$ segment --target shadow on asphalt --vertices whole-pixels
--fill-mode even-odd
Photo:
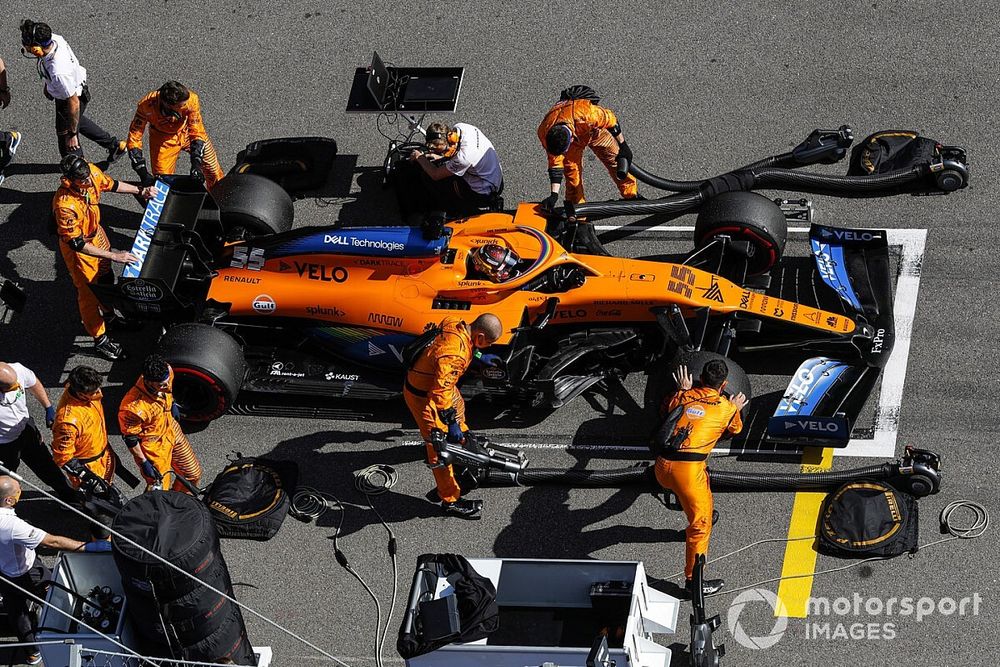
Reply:
[[[355,431],[324,431],[283,441],[261,457],[295,462],[299,468],[299,486],[311,487],[346,504],[367,505],[366,497],[355,489],[353,473],[374,464],[386,464],[395,466],[424,460],[424,448],[411,445],[397,445],[384,449],[361,451],[349,451],[345,446],[374,442],[397,443],[403,434],[398,428],[377,432]],[[440,517],[440,508],[423,499],[391,491],[372,497],[372,502],[389,524],[396,524],[417,518]],[[356,509],[348,505],[343,516],[339,537],[343,538],[379,522],[378,516],[366,507]],[[332,508],[316,520],[315,525],[322,528],[337,528],[341,521],[340,511]]]

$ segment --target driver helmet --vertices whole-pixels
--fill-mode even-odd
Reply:
[[[517,276],[516,267],[521,260],[517,253],[510,249],[495,243],[488,243],[472,253],[473,267],[494,282],[503,282]]]

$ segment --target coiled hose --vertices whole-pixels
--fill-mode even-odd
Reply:
[[[744,491],[789,491],[794,490],[835,488],[847,482],[859,479],[886,479],[898,473],[898,465],[890,463],[881,464],[841,471],[810,474],[796,473],[748,473],[707,469],[713,490]],[[504,473],[490,469],[483,486],[539,486],[543,485],[566,486],[577,488],[618,488],[628,486],[658,487],[653,474],[653,465],[644,464],[623,469],[601,470],[528,468],[516,474]]]

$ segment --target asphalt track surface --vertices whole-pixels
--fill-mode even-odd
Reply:
[[[48,387],[58,387],[68,369],[84,361],[110,373],[105,407],[113,408],[136,375],[137,360],[112,365],[92,358],[78,323],[73,290],[46,224],[57,159],[50,103],[43,99],[32,62],[17,57],[17,22],[24,17],[47,21],[68,39],[90,74],[92,118],[123,134],[138,98],[171,77],[200,92],[209,131],[226,168],[247,142],[268,137],[322,135],[339,140],[341,178],[325,200],[296,203],[296,224],[373,224],[396,215],[390,195],[377,186],[385,145],[372,118],[343,112],[354,68],[366,64],[374,47],[397,65],[464,65],[466,74],[457,118],[476,124],[496,143],[505,167],[507,205],[545,194],[545,163],[534,133],[539,118],[565,85],[587,82],[618,112],[639,164],[673,178],[706,177],[796,144],[813,128],[852,124],[858,138],[881,128],[913,128],[939,140],[968,147],[974,185],[955,196],[864,201],[814,197],[820,221],[877,227],[929,229],[896,448],[911,444],[942,453],[946,477],[942,493],[921,502],[921,544],[938,538],[937,514],[948,501],[970,497],[997,509],[995,448],[998,433],[991,397],[996,396],[996,261],[997,159],[994,126],[998,73],[992,48],[999,38],[993,3],[884,2],[658,3],[477,3],[466,6],[425,3],[202,3],[170,1],[151,3],[5,2],[0,29],[15,102],[0,114],[0,125],[25,132],[25,140],[0,194],[0,274],[23,281],[32,296],[28,312],[0,328],[0,356],[31,365]],[[684,517],[635,492],[528,488],[479,492],[488,505],[481,523],[441,518],[423,498],[432,481],[422,464],[408,415],[396,406],[363,421],[321,421],[227,416],[192,438],[209,477],[220,469],[227,453],[274,454],[299,461],[304,482],[362,507],[350,473],[375,462],[394,465],[401,477],[393,491],[374,500],[400,540],[400,599],[405,599],[415,556],[428,551],[483,556],[643,560],[650,574],[666,579],[681,569]],[[996,631],[999,604],[996,531],[976,541],[949,542],[915,555],[815,578],[812,595],[834,597],[981,597],[977,615],[854,616],[805,619],[832,623],[894,623],[895,639],[807,638],[804,619],[791,619],[782,641],[765,650],[750,650],[723,633],[729,665],[990,664],[1000,656]],[[334,562],[331,539],[339,514],[332,511],[313,526],[291,521],[268,543],[227,542],[225,551],[241,600],[354,665],[371,665],[374,609],[364,590]],[[793,494],[719,494],[715,498],[722,518],[713,535],[712,555],[722,555],[757,539],[786,536]],[[384,601],[392,590],[385,532],[371,511],[348,506],[339,545]],[[553,417],[520,433],[521,441],[586,444],[628,424],[627,403],[601,428],[601,412],[579,399]],[[780,576],[783,546],[769,543],[718,563],[710,572],[737,587]],[[621,454],[560,447],[529,451],[534,466],[619,466]],[[250,618],[251,640],[274,647],[277,665],[317,664],[323,660],[304,646]],[[131,198],[108,195],[103,213],[117,247],[128,247],[139,213]],[[30,501],[21,513],[53,531],[80,532],[46,501]],[[775,622],[768,607],[750,604],[739,619],[749,634],[766,634]],[[599,163],[589,158],[586,181],[590,200],[615,194]],[[739,470],[796,469],[796,464],[724,459],[712,465]],[[614,246],[621,252],[651,255],[659,241],[647,233]],[[401,662],[392,649],[399,620],[399,605],[389,627],[386,664]],[[687,644],[687,606],[676,634],[659,640]],[[712,600],[710,610],[725,614],[732,595]],[[836,459],[835,470],[871,462]],[[818,570],[845,564],[820,556]],[[119,163],[111,175],[129,177],[128,163]],[[126,339],[140,349],[150,331]]]

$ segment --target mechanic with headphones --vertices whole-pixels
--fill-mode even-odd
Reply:
[[[489,207],[503,191],[503,175],[499,159],[493,145],[478,128],[466,123],[456,123],[453,128],[441,123],[431,123],[426,132],[426,147],[429,155],[419,150],[413,152],[409,158],[422,169],[424,184],[432,200],[432,206],[451,215],[468,215]]]
[[[190,176],[204,183],[209,189],[225,176],[214,148],[208,136],[202,117],[199,97],[196,93],[177,81],[167,81],[157,90],[150,92],[140,100],[129,128],[127,147],[132,166],[140,178],[143,185],[153,185],[155,175],[174,174],[177,160],[182,150],[190,154]],[[149,125],[149,141],[152,175],[148,170],[142,151],[143,132]]]
[[[125,152],[125,145],[84,114],[91,98],[87,82],[87,70],[80,65],[73,51],[64,38],[53,33],[48,24],[24,20],[20,25],[23,56],[36,58],[39,77],[44,81],[43,94],[56,103],[56,129],[60,155],[75,154],[83,157],[83,150],[79,142],[79,133],[107,150],[107,161],[109,165]]]
[[[582,85],[575,85],[561,91],[560,100],[546,114],[538,128],[537,135],[546,151],[551,194],[542,202],[543,209],[551,211],[555,207],[564,175],[566,179],[565,201],[573,205],[585,202],[582,175],[584,149],[589,147],[605,166],[625,200],[638,198],[636,178],[630,174],[620,180],[615,172],[619,155],[631,162],[632,152],[625,140],[614,112],[599,105],[600,99],[592,88]]]
[[[8,131],[0,130],[0,184],[2,184],[5,178],[4,170],[11,162],[22,139],[21,133],[14,131]],[[4,61],[0,58],[0,109],[4,109],[10,104],[11,98],[7,78],[7,73]]]
[[[451,465],[440,465],[436,451],[432,443],[432,430],[438,429],[446,433],[447,442],[465,444],[468,431],[465,421],[465,403],[457,384],[473,362],[489,366],[499,364],[500,358],[493,354],[483,354],[479,351],[492,345],[503,333],[502,321],[494,314],[484,313],[469,324],[459,317],[446,317],[435,331],[436,335],[425,348],[416,353],[408,370],[404,384],[404,397],[406,404],[417,423],[425,444],[428,465],[432,470],[436,482],[437,496],[445,513],[468,519],[479,519],[483,501],[461,498],[462,491],[456,479]]]
[[[122,346],[107,336],[105,317],[102,307],[90,288],[92,282],[114,282],[111,261],[128,264],[139,260],[129,252],[112,249],[107,235],[100,223],[100,201],[102,192],[113,192],[140,196],[148,200],[154,193],[153,186],[140,188],[132,184],[112,179],[96,166],[73,153],[62,158],[60,166],[63,176],[60,186],[52,199],[52,208],[60,241],[60,250],[77,291],[78,305],[83,324],[88,334],[94,338],[95,350],[110,361],[123,356]]]
[[[697,555],[707,555],[713,520],[713,499],[706,469],[707,458],[720,438],[725,434],[736,435],[742,430],[741,411],[748,401],[743,392],[729,398],[722,393],[728,376],[728,367],[722,359],[715,359],[705,363],[697,387],[686,366],[680,366],[673,376],[678,388],[662,408],[667,417],[656,438],[657,456],[654,470],[658,484],[675,494],[689,522],[686,532],[685,565],[686,587],[690,590]],[[705,594],[715,593],[723,587],[724,580],[702,580]]]

